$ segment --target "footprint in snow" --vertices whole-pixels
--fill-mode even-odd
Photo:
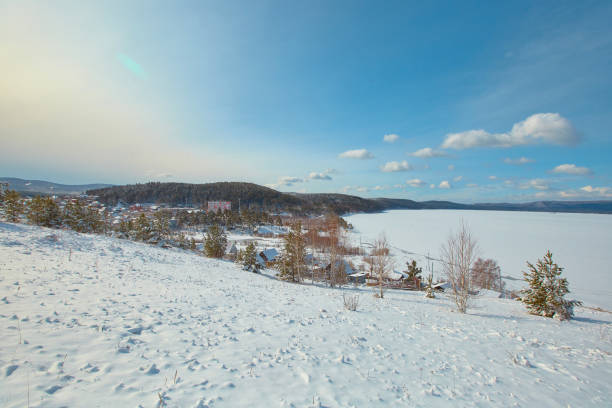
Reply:
[[[5,375],[7,377],[11,375],[19,366],[17,365],[11,365],[6,368]]]
[[[89,373],[95,373],[99,371],[99,368],[96,366],[92,365],[89,363],[88,363],[80,370],[83,370]]]
[[[159,373],[160,371],[156,366],[156,365],[154,362],[145,372],[146,375],[155,375]],[[145,370],[143,369],[145,368],[141,368],[141,371]]]
[[[55,393],[62,388],[62,386],[56,385],[50,387],[45,390],[46,393],[51,395]]]

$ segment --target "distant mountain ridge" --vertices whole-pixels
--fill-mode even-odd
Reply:
[[[109,204],[115,204],[119,201],[128,204],[149,202],[154,203],[164,203],[172,205],[188,205],[205,206],[208,201],[223,200],[232,202],[232,207],[237,208],[239,204],[244,208],[249,206],[274,210],[295,211],[312,214],[333,211],[339,214],[354,212],[378,212],[394,209],[443,209],[553,212],[592,213],[612,214],[612,201],[539,201],[523,203],[488,203],[466,204],[444,201],[417,201],[406,199],[384,198],[365,198],[344,194],[322,193],[311,194],[285,193],[252,183],[236,182],[222,182],[202,184],[172,183],[150,183],[109,187],[89,190],[88,194],[96,195],[100,201]]]
[[[110,184],[94,184],[72,185],[61,184],[40,180],[29,180],[11,177],[0,177],[0,183],[9,183],[9,189],[29,194],[58,194],[62,195],[71,194],[76,195],[85,193],[87,190],[103,188],[113,186]]]
[[[292,211],[301,213],[316,214],[332,211],[341,214],[357,212],[377,212],[396,209],[441,209],[554,212],[589,213],[612,214],[612,200],[590,201],[540,201],[520,203],[486,203],[466,204],[447,201],[416,201],[408,199],[388,198],[364,198],[351,195],[332,193],[286,193],[252,183],[240,182],[222,182],[199,184],[159,182],[118,186],[107,184],[68,185],[39,180],[27,180],[9,177],[1,177],[0,182],[9,183],[9,188],[28,194],[80,194],[85,193],[98,196],[99,200],[108,205],[114,205],[120,201],[126,204],[143,203],[162,203],[174,206],[206,206],[208,201],[224,200],[232,202],[232,208],[254,208],[263,208],[274,211]]]

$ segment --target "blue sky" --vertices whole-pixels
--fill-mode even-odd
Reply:
[[[268,185],[282,191],[341,192],[358,195],[465,201],[525,201],[539,199],[612,199],[612,24],[612,2],[394,2],[320,1],[247,2],[161,1],[50,2],[0,1],[0,138],[0,175],[72,183],[104,182],[122,184],[154,180],[196,182],[236,180]]]

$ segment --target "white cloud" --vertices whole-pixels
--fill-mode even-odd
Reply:
[[[462,180],[463,178],[463,176],[457,176],[453,178],[454,183],[455,182],[458,182]]]
[[[591,170],[585,167],[579,167],[574,164],[563,164],[556,167],[552,170],[552,173],[561,173],[575,175],[586,175],[593,174]]]
[[[324,172],[320,173],[315,172],[311,172],[308,176],[308,179],[313,180],[332,180],[331,176],[330,175]]]
[[[455,165],[451,164],[449,165],[448,166],[448,170],[450,171],[454,171],[455,169]]]
[[[385,134],[383,138],[384,142],[391,143],[393,143],[399,139],[399,136],[396,134]]]
[[[361,192],[368,192],[369,189],[366,187],[358,187],[357,186],[356,191]]]
[[[441,182],[440,183],[438,187],[442,189],[449,189],[451,188],[451,184],[449,183],[450,182],[445,180]]]
[[[505,158],[504,161],[506,164],[517,165],[522,165],[535,162],[535,160],[529,158],[523,157],[521,157],[517,159]]]
[[[435,184],[430,184],[429,188],[430,186],[430,189],[435,189],[436,188]]]
[[[487,177],[491,180],[497,180],[497,176],[493,175],[491,175]]]
[[[387,162],[385,165],[380,167],[381,171],[386,172],[397,172],[408,171],[413,170],[413,167],[406,161],[399,162],[395,161],[391,161],[393,162]]]
[[[449,155],[446,152],[434,150],[430,147],[426,147],[416,151],[410,154],[412,156],[422,158],[445,157]]]
[[[349,150],[344,152],[340,154],[339,155],[340,158],[357,159],[361,160],[374,158],[374,155],[366,149],[356,149],[354,150]]]
[[[521,189],[530,189],[543,190],[547,190],[550,188],[548,183],[549,182],[543,179],[532,179],[520,184],[519,187]]]
[[[456,133],[447,134],[442,146],[443,148],[458,149],[464,149],[478,147],[510,147],[524,145],[535,144],[540,142],[561,145],[571,145],[575,144],[579,141],[580,136],[569,120],[565,119],[557,113],[542,113],[533,115],[522,121],[514,124],[510,132],[493,134],[481,129],[477,130],[472,130]]]
[[[560,191],[559,194],[562,198],[574,198],[578,196],[579,195],[576,191],[570,190],[566,190],[568,191]]]
[[[305,181],[301,178],[289,176],[285,176],[279,178],[277,183],[271,184],[264,184],[264,186],[269,188],[276,189],[279,187],[284,186],[292,186],[296,183],[301,183]]]
[[[303,179],[296,177],[288,176],[284,176],[279,179],[279,183],[282,185],[291,185],[294,183],[299,183],[303,182]]]
[[[170,173],[156,173],[155,171],[151,170],[146,173],[146,176],[150,178],[150,180],[157,180],[174,178],[174,175]]]
[[[411,180],[407,180],[406,183],[407,184],[412,187],[422,187],[426,185],[427,183],[419,179],[409,179]]]
[[[276,189],[281,186],[291,186],[296,183],[301,183],[305,181],[301,178],[289,176],[283,176],[285,177],[280,177],[277,183],[273,184],[265,184],[264,186],[269,188]]]
[[[478,184],[474,183],[469,183],[471,184],[467,184],[467,187],[472,188],[478,187]]]
[[[608,187],[594,187],[590,185],[588,185],[581,188],[579,189],[587,193],[591,194],[595,194],[606,197],[612,197],[612,189]]]
[[[386,187],[378,185],[374,187],[373,190],[378,191],[385,190],[386,188]]]

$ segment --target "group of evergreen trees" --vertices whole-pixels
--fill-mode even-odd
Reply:
[[[6,190],[0,198],[0,207],[3,211],[7,221],[14,222],[19,222],[24,214],[30,224],[53,228],[69,228],[78,232],[95,233],[104,233],[106,225],[103,217],[97,209],[89,207],[79,199],[73,199],[68,201],[62,209],[54,199],[48,196],[36,196],[27,202],[23,199],[19,193],[11,190]]]
[[[88,205],[82,200],[75,198],[67,200],[63,208],[50,196],[36,196],[28,201],[24,200],[17,191],[8,190],[0,194],[0,208],[8,222],[20,222],[23,215],[30,224],[52,228],[65,228],[84,233],[107,234],[127,239],[155,244],[166,244],[170,246],[176,246],[186,249],[195,249],[195,242],[186,238],[183,234],[172,234],[169,227],[170,213],[163,210],[158,211],[151,215],[141,213],[136,219],[126,219],[115,225],[111,224],[106,213]]]

